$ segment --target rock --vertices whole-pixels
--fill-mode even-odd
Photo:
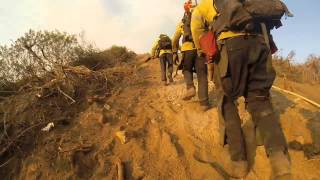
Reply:
[[[41,131],[48,132],[54,127],[54,123],[52,122],[50,123],[48,123],[46,127],[42,128]]]
[[[126,133],[125,131],[117,131],[119,132],[115,132],[117,133],[115,134],[118,139],[119,139],[122,144],[125,144],[127,142]]]

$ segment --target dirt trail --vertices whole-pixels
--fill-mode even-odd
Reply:
[[[30,156],[25,159],[18,178],[23,179],[77,179],[117,179],[116,161],[120,159],[123,165],[126,179],[142,179],[146,180],[161,179],[187,179],[198,180],[211,179],[228,179],[228,176],[218,169],[215,164],[204,163],[197,157],[205,157],[209,154],[218,154],[220,137],[217,111],[215,107],[202,114],[195,99],[187,102],[181,101],[185,88],[182,75],[177,76],[173,85],[167,86],[161,86],[159,65],[156,59],[136,67],[135,77],[139,77],[130,85],[123,84],[122,90],[115,93],[106,102],[94,103],[87,109],[81,113],[71,128],[57,128],[47,134],[39,142],[37,147]],[[320,156],[315,156],[318,152],[309,153],[308,147],[320,147],[320,113],[318,109],[298,99],[275,92],[272,92],[272,98],[278,115],[281,119],[281,123],[288,141],[297,146],[298,151],[289,149],[292,158],[294,179],[308,179],[313,180],[320,179]],[[257,147],[255,162],[251,171],[245,180],[264,179],[270,179],[270,168],[263,147]],[[117,131],[124,131],[126,136],[126,143],[122,144],[115,135]],[[210,102],[215,102],[215,95],[211,84]],[[246,120],[247,116],[240,102],[240,112]]]

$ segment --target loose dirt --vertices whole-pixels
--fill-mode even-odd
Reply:
[[[120,88],[109,97],[99,102],[95,101],[81,110],[70,125],[57,126],[49,132],[41,132],[40,138],[34,139],[36,146],[28,155],[20,159],[15,157],[6,165],[6,172],[2,172],[3,177],[10,179],[118,179],[119,163],[123,169],[125,179],[142,179],[146,180],[167,179],[215,180],[224,179],[230,179],[224,171],[219,168],[219,164],[206,162],[214,155],[224,154],[219,147],[221,140],[221,131],[216,106],[216,97],[213,84],[210,82],[210,100],[215,107],[204,113],[199,109],[196,98],[186,102],[182,100],[185,89],[182,74],[177,76],[174,83],[168,86],[163,86],[160,81],[160,67],[157,59],[144,63],[144,57],[140,57],[133,73],[131,82],[119,84]],[[300,99],[277,92],[272,92],[273,103],[291,149],[289,150],[292,159],[294,179],[306,179],[313,180],[320,179],[320,159],[319,155],[320,143],[320,113],[318,109]],[[245,127],[248,138],[252,168],[246,180],[267,179],[271,177],[270,166],[263,147],[259,146],[255,152],[254,141],[250,135],[250,122],[247,114],[244,109],[242,100],[239,100],[239,110],[244,122],[248,122]],[[125,136],[125,144],[116,135],[121,130]]]

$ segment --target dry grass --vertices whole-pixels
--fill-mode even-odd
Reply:
[[[278,77],[300,83],[319,84],[320,82],[320,56],[310,55],[304,64],[295,64],[293,61],[293,56],[289,56],[285,58],[280,56],[275,55],[273,59],[273,64],[276,70]]]

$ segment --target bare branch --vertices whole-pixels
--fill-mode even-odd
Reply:
[[[3,168],[4,167],[12,161],[14,157],[12,157],[9,159],[4,163],[0,165],[0,168]]]
[[[58,91],[64,95],[65,96],[73,102],[71,104],[75,103],[76,101],[67,94],[60,89],[60,87],[58,87]]]

